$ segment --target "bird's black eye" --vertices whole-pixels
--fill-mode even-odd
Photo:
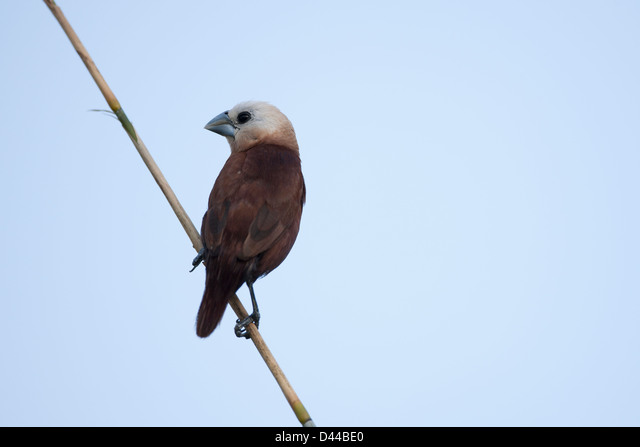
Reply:
[[[239,113],[237,119],[237,120],[239,124],[243,124],[247,122],[252,118],[251,114],[247,111],[242,111],[244,112]]]

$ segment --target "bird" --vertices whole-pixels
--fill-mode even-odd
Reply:
[[[231,296],[245,283],[249,289],[253,310],[247,318],[236,320],[235,333],[238,337],[251,338],[246,327],[253,322],[258,327],[260,316],[253,285],[255,281],[271,272],[283,262],[292,248],[299,232],[302,211],[306,198],[306,188],[303,176],[296,133],[289,119],[276,107],[269,103],[260,101],[245,101],[216,116],[206,124],[205,129],[226,137],[232,151],[215,181],[202,222],[201,231],[202,248],[193,262],[194,270],[200,262],[204,262],[206,270],[205,288],[196,321],[196,334],[202,338],[208,337],[220,323]]]

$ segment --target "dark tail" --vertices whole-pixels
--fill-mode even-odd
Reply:
[[[227,291],[221,290],[220,284],[216,284],[215,281],[211,281],[207,278],[205,289],[201,304],[197,315],[196,332],[198,336],[204,338],[209,336],[214,330],[220,322],[227,306],[230,294]]]

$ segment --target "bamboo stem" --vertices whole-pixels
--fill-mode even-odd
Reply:
[[[202,247],[200,235],[159,168],[122,108],[116,97],[102,76],[86,49],[58,6],[53,0],[43,0],[63,29],[105,98],[109,106],[121,123],[150,172],[165,196],[192,243],[195,250],[199,251]],[[296,416],[302,425],[308,427],[315,427],[314,423],[270,351],[254,323],[246,327],[254,344],[276,380]],[[244,319],[248,314],[235,293],[231,298],[229,303],[239,319]]]

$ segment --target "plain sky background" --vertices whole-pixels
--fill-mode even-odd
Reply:
[[[214,181],[229,152],[226,140],[202,128],[212,117],[245,99],[268,100],[288,115],[297,130],[308,194],[298,241],[284,264],[255,285],[262,315],[261,332],[315,422],[321,426],[384,426],[639,425],[640,419],[640,4],[636,1],[242,1],[58,1],[198,229]],[[234,315],[230,308],[213,336],[202,341],[195,334],[194,323],[204,284],[204,268],[187,273],[196,252],[118,121],[89,109],[107,109],[106,102],[43,1],[0,2],[0,200],[2,204],[0,276],[0,425],[298,426],[297,420],[251,342],[233,336]],[[250,306],[246,287],[238,295]]]

